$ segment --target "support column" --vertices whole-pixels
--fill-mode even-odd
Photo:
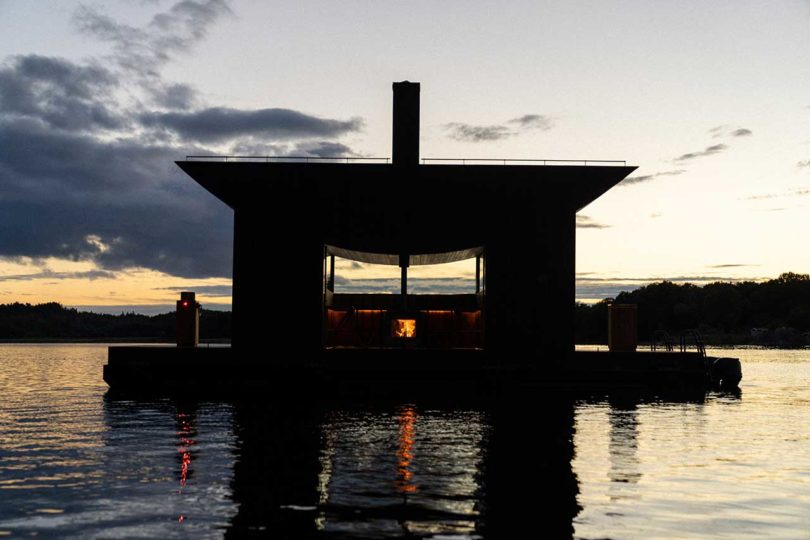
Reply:
[[[335,278],[335,256],[330,254],[329,259],[329,271],[327,285],[327,289],[332,292],[334,292]]]
[[[407,296],[408,292],[407,275],[407,271],[409,264],[409,254],[400,254],[399,259],[399,265],[401,269],[401,287],[402,305],[403,309],[407,309]]]
[[[475,271],[475,290],[476,294],[480,293],[481,287],[481,279],[480,281],[481,275],[481,254],[477,255],[476,254]]]

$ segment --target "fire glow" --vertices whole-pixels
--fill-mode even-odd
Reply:
[[[414,338],[416,335],[416,319],[392,319],[392,335],[397,338]]]
[[[397,452],[397,476],[396,487],[399,492],[405,495],[418,492],[418,489],[414,479],[414,473],[411,469],[412,462],[414,458],[414,445],[416,438],[416,428],[417,415],[414,406],[408,405],[403,408],[400,413],[398,418],[399,428],[399,448]]]

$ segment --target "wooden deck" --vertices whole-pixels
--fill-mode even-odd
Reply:
[[[524,359],[494,358],[481,349],[402,349],[398,348],[358,349],[346,348],[326,349],[321,356],[307,362],[288,353],[268,348],[259,352],[242,353],[229,347],[180,348],[173,346],[110,346],[108,363],[104,368],[104,379],[113,390],[140,393],[169,393],[238,394],[248,391],[316,395],[353,394],[367,397],[400,395],[408,392],[437,393],[469,392],[490,395],[514,390],[592,392],[635,390],[661,392],[704,392],[711,386],[710,367],[713,360],[697,353],[663,352],[618,353],[582,351],[572,352],[567,358],[543,359],[528,367]]]

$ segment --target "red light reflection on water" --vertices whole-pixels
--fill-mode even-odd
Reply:
[[[415,441],[415,427],[417,419],[417,415],[414,406],[408,405],[401,409],[398,417],[399,431],[399,447],[397,453],[397,474],[396,487],[398,492],[404,494],[415,493],[418,489],[414,479],[414,474],[410,467],[414,457],[413,448]]]
[[[181,495],[191,473],[192,456],[191,447],[196,444],[196,440],[194,440],[195,430],[192,422],[194,417],[190,414],[179,412],[175,415],[178,427],[176,433],[179,438],[179,443],[176,450],[180,460],[179,488],[177,493]],[[186,515],[180,515],[177,522],[182,523],[188,519]]]

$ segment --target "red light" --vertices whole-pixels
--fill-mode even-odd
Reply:
[[[181,304],[183,308],[187,308],[189,306],[189,302],[187,301],[182,301]]]

